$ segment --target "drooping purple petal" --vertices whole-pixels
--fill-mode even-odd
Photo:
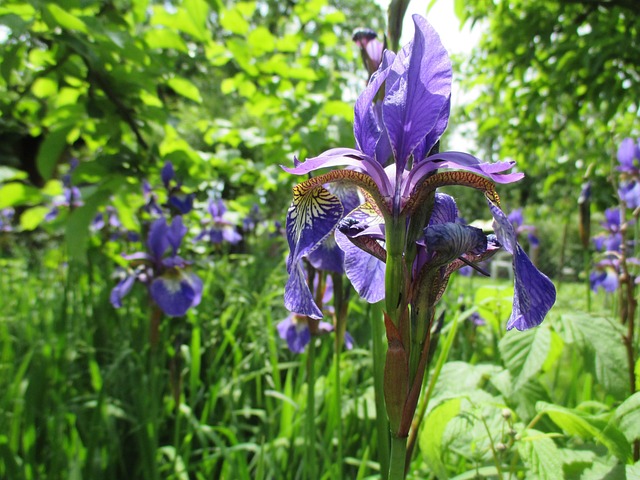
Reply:
[[[118,283],[112,290],[110,294],[110,302],[114,308],[122,308],[122,300],[130,291],[135,283],[136,277],[135,275],[128,275]]]
[[[556,290],[549,278],[537,269],[517,242],[515,231],[511,223],[499,207],[488,200],[489,207],[494,219],[494,230],[498,240],[506,250],[513,255],[513,265],[515,281],[513,310],[507,325],[507,330],[514,328],[524,330],[539,325],[555,302],[556,296]]]
[[[346,350],[350,350],[354,348],[355,346],[355,341],[352,336],[349,332],[345,331],[344,338],[344,343]]]
[[[297,324],[294,320],[294,314],[290,314],[286,319],[278,323],[277,328],[279,336],[284,340],[286,340],[288,347],[293,353],[299,354],[304,352],[306,345],[310,342],[311,338],[310,332],[308,326],[305,324]]]
[[[597,292],[600,288],[609,293],[612,293],[616,291],[618,287],[618,276],[616,272],[610,269],[606,269],[605,271],[599,272],[592,272],[590,275],[590,286],[592,291]]]
[[[345,272],[348,278],[359,295],[364,299],[370,303],[375,303],[385,298],[385,273],[386,267],[384,262],[360,249],[351,242],[348,237],[339,231],[335,232],[336,241],[345,254]]]
[[[344,273],[344,255],[341,249],[337,245],[333,235],[329,235],[319,246],[308,255],[308,259],[312,266],[318,270],[340,273]],[[330,192],[338,197],[343,206],[343,214],[348,214],[360,204],[360,199],[356,188],[348,185],[333,184],[327,187]]]
[[[294,187],[294,199],[287,213],[286,226],[287,235],[290,251],[287,261],[287,267],[290,277],[285,288],[285,305],[288,310],[301,315],[305,315],[315,318],[322,318],[322,313],[313,301],[313,297],[306,283],[301,266],[302,258],[310,253],[331,234],[343,215],[344,209],[339,199],[322,186],[307,187],[303,184]]]
[[[619,196],[626,206],[631,209],[637,209],[640,205],[640,183],[634,180],[626,182],[620,184],[618,191]]]
[[[383,109],[383,118],[388,132],[398,171],[402,171],[414,149],[427,137],[426,151],[430,149],[439,137],[435,129],[436,125],[441,125],[440,119],[449,115],[449,111],[443,111],[443,106],[448,102],[451,92],[452,69],[448,54],[444,48],[436,31],[423,17],[414,14],[415,33],[410,49],[406,70],[391,87],[384,100]],[[393,64],[402,67],[405,60],[402,55],[398,55]]]
[[[198,305],[201,299],[202,289],[202,281],[194,274],[176,270],[172,270],[153,280],[149,288],[151,296],[156,303],[165,314],[169,316],[183,316],[190,308]]]

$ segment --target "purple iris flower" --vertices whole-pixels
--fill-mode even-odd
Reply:
[[[52,208],[44,217],[44,221],[52,221],[59,215],[61,208],[70,209],[72,210],[76,208],[80,207],[84,204],[80,190],[71,183],[71,175],[79,163],[77,159],[72,159],[68,173],[62,176],[63,190],[62,194],[54,198],[52,202]]]
[[[232,244],[236,244],[242,240],[242,235],[238,233],[234,224],[226,219],[227,207],[222,199],[215,200],[210,199],[208,205],[208,211],[211,216],[211,220],[205,221],[209,226],[202,229],[201,233],[195,238],[195,242],[205,239],[214,244],[228,243]]]
[[[620,230],[621,224],[621,212],[619,208],[609,208],[604,211],[605,220],[600,224],[605,231],[598,235],[593,238],[595,248],[597,251],[614,252],[619,252],[622,241],[622,234]]]
[[[189,308],[197,306],[200,302],[202,291],[202,282],[198,276],[188,271],[187,267],[189,263],[177,255],[178,250],[187,231],[180,216],[176,216],[169,225],[164,217],[155,220],[151,226],[147,240],[147,252],[138,252],[124,257],[138,264],[137,268],[124,277],[111,292],[110,301],[115,308],[122,307],[122,299],[131,289],[136,280],[147,285],[152,299],[167,316],[183,316]]]
[[[157,197],[148,181],[145,178],[142,182],[142,186],[143,196],[145,203],[142,209],[152,216],[159,216],[163,215],[163,212],[160,206],[159,206]]]
[[[640,139],[625,138],[621,143],[618,150],[617,155],[619,163],[618,169],[622,174],[622,178],[619,186],[618,193],[621,199],[628,208],[635,209],[640,207]]]
[[[258,204],[253,204],[247,216],[243,219],[242,223],[242,227],[243,231],[248,233],[255,231],[256,228],[261,219],[261,215],[260,208]]]
[[[309,326],[309,321],[308,317],[292,313],[276,325],[279,337],[286,341],[289,349],[294,353],[303,353],[307,345],[311,341],[312,335]],[[322,302],[324,310],[331,312],[332,308],[330,304],[333,293],[333,284],[330,276],[327,276]],[[317,322],[315,335],[327,334],[331,332],[335,329],[332,324],[324,321]],[[350,351],[355,345],[353,337],[346,330],[344,336],[345,348]],[[317,287],[317,280],[315,284]]]
[[[189,213],[193,208],[193,204],[195,197],[195,193],[186,193],[182,191],[182,186],[181,182],[175,180],[176,175],[173,165],[170,161],[167,161],[161,171],[161,179],[165,188],[167,191],[167,206],[176,212],[181,215]]]
[[[592,272],[590,275],[590,282],[591,290],[595,292],[602,288],[605,292],[612,293],[616,291],[619,285],[618,274],[616,270],[616,266],[612,265],[610,261],[602,262],[596,265],[597,271]]]
[[[424,291],[432,304],[442,295],[450,274],[462,266],[488,257],[501,246],[514,256],[515,285],[514,310],[506,328],[526,329],[539,324],[555,301],[555,288],[549,279],[535,268],[517,241],[514,228],[500,207],[494,183],[511,183],[524,177],[522,173],[506,173],[516,162],[483,163],[474,156],[460,152],[438,152],[439,139],[448,125],[452,74],[450,60],[435,31],[424,18],[414,14],[415,32],[414,39],[397,54],[385,50],[379,67],[356,102],[354,132],[356,148],[335,148],[302,162],[295,160],[293,168],[282,167],[291,174],[304,175],[322,168],[343,166],[347,167],[313,177],[294,187],[294,198],[287,215],[286,229],[290,252],[287,261],[289,279],[285,288],[285,306],[294,313],[317,318],[323,317],[305,281],[302,261],[328,237],[335,234],[336,241],[345,253],[345,271],[358,293],[370,302],[385,298],[385,267],[390,238],[411,238],[406,255],[415,257],[411,273],[415,298]],[[484,193],[494,220],[495,236],[488,237],[472,227],[459,224],[451,214],[452,205],[445,199],[439,207],[434,206],[437,187],[459,185],[474,188]],[[364,192],[364,201],[347,216],[341,200],[324,186],[334,182],[355,185]]]
[[[532,248],[535,248],[539,247],[539,240],[535,234],[536,228],[535,226],[529,225],[524,224],[524,216],[522,210],[522,208],[518,208],[510,213],[508,216],[509,221],[511,222],[515,230],[517,238],[526,232],[529,243]]]

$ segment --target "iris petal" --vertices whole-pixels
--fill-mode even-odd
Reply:
[[[136,279],[135,275],[127,275],[124,279],[119,282],[112,290],[110,294],[110,302],[114,308],[118,308],[122,307],[122,300],[130,291],[134,284]]]
[[[150,286],[150,293],[152,298],[164,313],[169,316],[180,316],[185,315],[188,309],[199,304],[201,299],[202,289],[202,282],[195,274],[191,274],[184,272],[171,271],[164,275],[153,280]]]
[[[385,96],[383,107],[383,116],[399,172],[403,171],[409,157],[418,145],[427,138],[427,151],[437,142],[436,126],[442,126],[441,117],[448,118],[449,112],[442,109],[447,103],[451,93],[452,70],[450,61],[437,33],[427,21],[418,15],[414,15],[415,33],[408,59],[408,66]],[[394,67],[398,66],[400,72],[407,59],[402,52],[394,60]]]
[[[342,232],[336,231],[336,241],[345,254],[345,273],[355,289],[360,296],[370,303],[375,303],[385,298],[385,272],[386,266],[382,261],[357,247]]]
[[[507,325],[507,330],[514,328],[524,330],[539,325],[555,302],[556,296],[556,290],[550,279],[536,268],[516,240],[516,233],[511,223],[499,207],[492,202],[488,201],[489,207],[494,218],[494,230],[498,240],[506,250],[513,255],[513,265],[515,282],[513,310]]]
[[[152,257],[156,260],[159,260],[169,246],[168,231],[168,226],[165,217],[161,217],[154,221],[150,228],[147,240],[147,245]]]
[[[294,198],[287,215],[286,225],[287,235],[290,251],[287,261],[287,268],[290,276],[285,289],[285,305],[288,310],[301,315],[306,315],[316,319],[323,317],[320,309],[316,306],[311,293],[306,283],[301,264],[302,258],[312,252],[326,237],[332,233],[343,214],[343,207],[339,199],[322,186],[316,185],[309,187],[303,183],[294,187]]]

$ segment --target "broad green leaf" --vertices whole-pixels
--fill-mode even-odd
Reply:
[[[619,428],[624,434],[629,442],[632,442],[637,439],[640,439],[640,392],[636,392],[616,408],[615,415],[616,422]]]
[[[585,439],[593,439],[602,444],[614,455],[623,462],[627,462],[631,457],[631,447],[624,435],[618,428],[606,421],[586,414],[582,411],[569,409],[556,405],[543,402],[539,402],[537,406],[539,412],[544,413],[559,427],[565,431],[568,435],[575,435]]]
[[[432,410],[425,419],[420,433],[419,441],[419,445],[425,461],[433,472],[441,479],[445,479],[449,478],[448,472],[443,457],[445,453],[442,440],[444,432],[449,422],[459,414],[461,403],[461,398],[453,398],[443,402]]]
[[[250,27],[249,23],[245,20],[237,8],[223,11],[220,21],[220,25],[225,29],[232,33],[239,35],[246,35],[249,31]]]
[[[66,227],[66,236],[67,250],[70,258],[81,263],[86,263],[86,258],[87,242],[89,234],[89,226],[92,220],[94,219],[99,207],[105,204],[119,183],[119,179],[114,179],[110,185],[105,185],[91,196],[85,199],[84,205],[74,210],[69,216]]]
[[[511,373],[515,382],[515,388],[518,388],[526,383],[528,380],[541,371],[542,367],[546,360],[550,350],[551,342],[551,333],[549,327],[544,324],[539,327],[522,332],[513,330],[506,333],[499,343],[499,349],[505,365]]]
[[[564,476],[558,448],[555,443],[549,435],[535,430],[527,430],[522,437],[517,443],[518,451],[527,467],[528,477],[530,474],[542,480],[563,480]]]
[[[273,51],[276,44],[276,39],[267,28],[260,26],[248,32],[247,40],[248,44],[253,48],[255,55],[260,55],[264,53]]]
[[[182,37],[177,32],[167,28],[150,28],[145,32],[144,37],[146,43],[150,49],[171,49],[185,53],[188,53],[188,49]]]
[[[22,180],[28,177],[27,173],[21,170],[6,166],[0,166],[0,183],[6,182],[10,180]]]
[[[199,89],[190,81],[184,78],[180,77],[174,77],[169,79],[167,83],[175,92],[195,102],[200,103],[202,102],[202,98],[200,94]]]
[[[67,136],[72,129],[72,125],[63,125],[63,126],[47,134],[39,149],[36,159],[38,170],[46,181],[52,177],[55,167],[67,145]]]
[[[13,206],[26,205],[37,203],[41,200],[41,193],[36,188],[16,182],[12,182],[0,186],[0,209]]]
[[[23,230],[31,231],[38,227],[42,222],[47,214],[50,210],[50,207],[41,206],[37,206],[24,210],[20,217],[20,225]]]
[[[57,25],[68,30],[75,30],[84,33],[89,33],[86,24],[78,17],[70,13],[66,10],[54,3],[49,2],[45,4],[45,9],[51,16]]]
[[[573,341],[583,352],[588,370],[593,373],[606,390],[617,398],[621,398],[628,394],[628,368],[625,350],[621,340],[623,332],[617,323],[606,318],[585,314],[562,315],[561,319],[562,331],[560,332],[566,342]]]

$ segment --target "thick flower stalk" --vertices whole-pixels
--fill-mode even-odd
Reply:
[[[422,17],[414,15],[415,33],[413,40],[397,54],[385,50],[379,67],[356,102],[354,132],[356,148],[335,148],[303,162],[296,161],[293,168],[282,167],[289,173],[303,175],[328,167],[347,166],[317,175],[294,187],[294,198],[288,212],[286,226],[290,252],[287,261],[289,277],[285,290],[285,305],[291,312],[319,319],[322,315],[305,281],[302,262],[328,238],[333,237],[343,251],[346,274],[358,293],[369,302],[386,301],[385,323],[389,347],[385,370],[385,398],[393,439],[406,439],[420,391],[426,365],[436,305],[444,292],[450,275],[462,266],[486,259],[502,247],[513,255],[515,286],[513,311],[506,327],[522,330],[539,325],[555,301],[555,288],[549,279],[535,268],[517,241],[515,229],[501,208],[494,184],[515,182],[524,176],[520,173],[506,173],[515,162],[485,163],[463,152],[438,152],[439,139],[446,128],[449,117],[452,70],[449,57],[434,29]],[[452,197],[435,192],[438,188],[453,185],[473,188],[483,193],[494,220],[495,235],[485,235],[481,230],[460,223],[456,204]],[[325,185],[334,183],[354,185],[360,189],[362,199],[356,208],[348,208]],[[390,471],[397,472],[404,466],[404,454],[392,454]]]

